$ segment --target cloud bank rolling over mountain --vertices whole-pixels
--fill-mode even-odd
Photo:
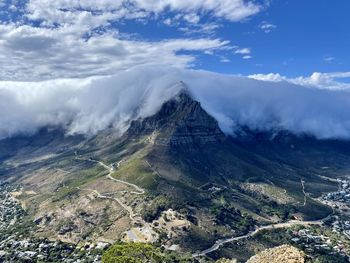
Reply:
[[[350,139],[350,94],[348,89],[336,90],[299,86],[284,80],[276,82],[258,80],[245,77],[185,69],[157,67],[137,67],[131,70],[122,71],[115,75],[82,79],[66,79],[37,82],[14,82],[6,81],[0,82],[0,138],[10,137],[15,135],[32,133],[45,126],[56,125],[62,126],[70,133],[93,134],[108,127],[112,126],[121,132],[126,129],[130,120],[154,114],[164,102],[174,96],[183,86],[179,81],[183,81],[195,99],[199,100],[206,111],[217,119],[222,130],[229,134],[234,134],[240,126],[247,126],[252,129],[263,130],[271,130],[286,129],[298,134],[305,133],[311,134],[319,138],[343,138]]]
[[[102,0],[98,1],[0,0],[0,138],[31,132],[48,125],[61,125],[70,133],[92,134],[111,126],[123,132],[131,119],[147,116],[155,113],[162,103],[174,95],[181,87],[176,83],[183,81],[196,99],[200,101],[205,109],[217,119],[225,133],[234,134],[241,125],[260,130],[287,129],[296,133],[310,133],[321,138],[350,138],[349,95],[350,83],[338,82],[338,78],[349,78],[346,53],[348,46],[344,39],[337,39],[337,45],[329,54],[327,41],[319,41],[316,35],[309,39],[308,20],[301,24],[293,22],[296,17],[292,11],[292,3],[276,3],[272,1],[232,0],[213,1],[157,0]],[[330,73],[314,73],[309,77],[287,78],[277,73],[265,73],[275,71],[285,74],[287,67],[289,76],[304,74],[317,70]],[[250,78],[225,75],[192,69],[206,69],[218,72],[244,72]],[[280,12],[266,12],[273,6],[288,11],[280,22]],[[319,48],[317,55],[309,59],[310,46]],[[298,39],[307,39],[311,44],[301,47],[297,43]],[[347,13],[342,14],[341,9],[337,12],[337,18],[348,18]],[[347,23],[341,23],[343,35],[347,32]],[[307,64],[308,68],[299,74],[299,69]],[[291,53],[289,46],[300,47]],[[327,50],[320,47],[321,43],[327,43]],[[327,27],[336,21],[331,19],[327,21]],[[294,3],[298,14],[300,10],[299,5]],[[324,29],[319,37],[326,38]],[[264,74],[255,74],[259,68]],[[315,18],[306,16],[313,23]],[[288,33],[288,38],[284,37],[284,31]]]

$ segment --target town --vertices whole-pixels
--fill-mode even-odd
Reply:
[[[48,239],[35,236],[35,224],[26,218],[26,213],[17,200],[13,197],[12,193],[18,191],[19,187],[0,182],[0,262],[66,262],[70,263],[89,262],[100,262],[102,253],[110,244],[99,242],[101,243],[85,245],[80,247],[73,244],[69,244],[58,241],[51,241]]]

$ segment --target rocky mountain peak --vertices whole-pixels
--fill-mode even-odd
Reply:
[[[196,144],[203,144],[223,141],[225,136],[219,127],[217,121],[204,110],[199,102],[193,99],[190,93],[187,89],[183,89],[173,98],[162,105],[160,109],[155,115],[142,119],[137,120],[132,122],[128,131],[128,135],[150,135],[154,143],[160,145],[173,145]]]

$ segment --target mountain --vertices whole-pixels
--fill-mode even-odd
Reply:
[[[222,132],[217,121],[204,110],[199,102],[194,100],[188,91],[184,90],[163,104],[157,113],[152,116],[132,121],[127,131],[121,135],[111,127],[93,136],[65,135],[65,131],[56,127],[44,128],[36,134],[0,140],[0,166],[1,180],[23,187],[15,195],[27,212],[26,218],[35,223],[37,231],[34,235],[79,244],[90,242],[113,242],[120,239],[142,241],[157,241],[166,246],[176,245],[184,251],[204,250],[214,244],[216,240],[231,236],[244,235],[258,226],[295,219],[304,220],[320,220],[332,213],[332,209],[317,200],[324,193],[337,191],[338,185],[335,178],[342,177],[349,171],[350,157],[350,142],[334,140],[320,140],[307,135],[297,135],[284,131],[270,132],[252,131],[242,126],[242,132],[233,137]]]
[[[151,139],[156,145],[171,146],[177,146],[201,144],[214,143],[222,142],[226,137],[220,129],[216,120],[204,111],[199,102],[195,101],[190,97],[189,93],[186,90],[181,92],[174,98],[163,104],[160,110],[153,116],[144,119],[133,121],[130,126],[127,132],[128,136],[136,136],[153,134]]]

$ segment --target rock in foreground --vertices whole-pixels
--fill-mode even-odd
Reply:
[[[305,256],[303,252],[294,247],[287,245],[284,245],[270,249],[265,250],[254,256],[250,258],[247,262],[248,263],[282,263],[280,262],[287,263],[304,263],[305,261]]]

